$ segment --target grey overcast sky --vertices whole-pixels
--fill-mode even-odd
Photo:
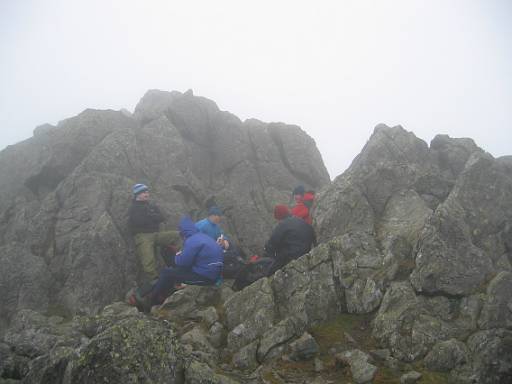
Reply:
[[[177,90],[183,92],[190,88],[198,95],[213,99],[221,110],[228,110],[242,119],[255,118],[267,122],[279,121],[298,125],[314,138],[332,179],[344,171],[369,138],[376,124],[400,125],[428,142],[438,133],[458,137],[470,137],[495,157],[512,153],[512,0],[377,0],[331,1],[271,0],[246,1],[240,0],[143,0],[0,0],[0,149],[30,137],[34,128],[43,123],[55,124],[88,108],[132,110],[147,89]]]

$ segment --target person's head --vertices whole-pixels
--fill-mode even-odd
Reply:
[[[209,208],[208,213],[208,219],[212,222],[219,224],[222,219],[223,214],[222,210],[218,207],[217,206],[213,206]]]
[[[298,186],[294,188],[293,193],[294,196],[298,195],[303,196],[305,192],[305,189],[303,185],[298,185]]]
[[[297,202],[301,202],[303,199],[303,195],[304,197],[305,190],[304,186],[300,185],[298,185],[298,186],[294,188],[293,192],[292,192],[294,200]]]
[[[186,239],[197,233],[198,231],[194,223],[190,217],[189,216],[185,216],[180,219],[179,226],[178,225],[180,235],[182,239]]]
[[[135,184],[132,188],[132,192],[134,200],[139,201],[147,201],[149,198],[149,188],[144,184],[142,184],[138,183],[140,184]]]
[[[288,207],[285,205],[279,204],[281,205],[276,205],[274,208],[274,218],[279,221],[280,221],[290,216],[290,213]]]

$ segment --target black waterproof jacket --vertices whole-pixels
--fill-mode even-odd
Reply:
[[[313,245],[316,245],[316,236],[313,227],[302,219],[293,216],[289,216],[281,221],[274,229],[269,239],[265,245],[265,256],[274,258],[277,261],[272,269],[274,271],[282,267],[290,261],[299,257],[310,251]]]
[[[139,201],[133,200],[129,212],[129,226],[132,233],[134,235],[138,233],[153,233],[159,231],[159,224],[166,220],[158,207],[156,205],[146,201]]]

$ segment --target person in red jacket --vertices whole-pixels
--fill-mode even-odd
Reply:
[[[311,190],[310,190],[304,193],[303,200],[304,205],[308,208],[309,212],[309,216],[312,217],[312,212],[315,196],[315,191]]]
[[[305,194],[305,190],[303,186],[299,184],[293,191],[293,195],[295,203],[291,210],[291,215],[301,218],[309,224],[312,224],[312,220],[309,209],[306,205],[304,199]]]

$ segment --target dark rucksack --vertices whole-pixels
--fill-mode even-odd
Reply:
[[[276,260],[266,257],[252,257],[249,261],[245,263],[238,273],[232,286],[234,290],[240,290],[256,281],[261,278],[269,275]]]
[[[235,279],[238,274],[243,267],[246,263],[244,259],[241,255],[237,248],[231,245],[229,249],[224,252],[223,271],[223,278],[228,279]]]

